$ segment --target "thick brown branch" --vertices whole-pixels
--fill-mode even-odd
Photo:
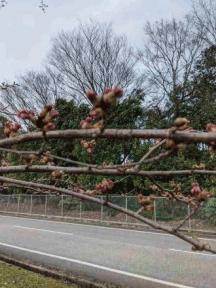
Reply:
[[[102,138],[125,139],[137,138],[144,139],[163,139],[167,138],[172,139],[176,142],[180,142],[197,143],[201,142],[208,143],[216,141],[216,133],[210,132],[209,133],[203,132],[178,132],[171,134],[169,129],[147,129],[143,130],[133,129],[105,129],[102,133],[100,129],[79,129],[75,130],[65,130],[64,131],[58,130],[54,131],[50,131],[46,133],[47,139],[64,139],[87,138]],[[9,138],[0,140],[0,147],[8,146],[29,141],[43,140],[43,134],[40,132],[31,132],[33,133],[28,133],[14,137]]]
[[[184,176],[188,176],[196,174],[207,175],[216,175],[216,170],[182,170],[160,171],[145,171],[143,170],[139,171],[135,171],[132,169],[128,169],[122,172],[117,169],[102,169],[83,167],[66,167],[62,166],[40,165],[34,165],[30,166],[24,165],[20,165],[18,166],[10,166],[0,167],[0,173],[6,174],[9,173],[33,172],[42,172],[40,173],[48,172],[52,172],[57,170],[61,170],[67,174],[83,174],[106,175],[117,176],[130,175],[134,175],[148,177],[165,177],[180,176],[178,175]]]
[[[185,235],[178,231],[173,231],[173,229],[164,225],[162,225],[139,215],[137,213],[119,206],[111,202],[107,201],[97,198],[89,196],[88,195],[76,192],[70,190],[49,185],[42,184],[13,179],[0,176],[0,181],[4,183],[9,183],[21,185],[24,187],[29,188],[29,187],[42,189],[49,190],[53,192],[58,192],[62,194],[65,194],[73,196],[78,198],[82,200],[85,200],[93,202],[98,204],[103,205],[116,210],[134,218],[152,227],[176,236],[181,239],[189,243],[198,250],[204,250],[216,254],[216,250],[212,249],[212,248],[205,244],[199,243],[201,242],[190,237]]]

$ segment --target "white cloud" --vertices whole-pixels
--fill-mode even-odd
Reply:
[[[31,69],[40,69],[42,61],[44,60],[51,46],[51,38],[55,36],[60,30],[69,30],[75,27],[79,21],[86,21],[90,18],[102,21],[113,22],[113,27],[117,33],[125,33],[132,44],[136,45],[140,45],[142,40],[142,32],[143,26],[146,21],[152,21],[160,19],[161,17],[168,18],[175,17],[179,18],[189,11],[190,7],[190,0],[45,0],[49,5],[46,15],[38,8],[39,0],[8,0],[8,6],[0,10],[0,81],[8,79],[12,80],[17,75]]]

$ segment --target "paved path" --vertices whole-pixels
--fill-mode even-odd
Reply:
[[[72,272],[73,274],[122,285],[122,287],[145,288],[169,287],[186,288],[192,287],[203,288],[216,288],[216,255],[198,252],[192,252],[190,246],[182,241],[170,235],[151,232],[128,230],[87,225],[66,223],[43,220],[39,220],[13,217],[9,216],[0,216],[0,252],[14,257],[27,259],[46,266]],[[216,240],[210,240],[211,245],[216,247]]]

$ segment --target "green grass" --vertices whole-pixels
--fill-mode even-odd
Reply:
[[[68,285],[60,281],[47,277],[43,276],[39,274],[28,271],[18,267],[1,262],[0,263],[0,288],[78,288],[78,286],[74,285]]]

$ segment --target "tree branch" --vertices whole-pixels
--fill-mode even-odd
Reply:
[[[114,204],[111,202],[94,197],[81,193],[75,192],[70,190],[49,185],[42,184],[13,179],[0,176],[0,181],[4,183],[9,183],[21,185],[24,187],[28,188],[33,187],[31,188],[50,190],[50,191],[73,196],[82,200],[85,200],[93,202],[101,205],[106,206],[115,210],[121,212],[138,220],[154,228],[176,236],[181,239],[190,244],[198,250],[203,251],[203,250],[216,254],[216,250],[212,249],[209,245],[204,244],[199,241],[187,236],[182,233],[178,231],[173,231],[173,229],[164,225],[162,225],[142,216],[138,215],[137,213]]]
[[[147,158],[160,147],[166,142],[166,139],[165,139],[161,141],[157,144],[152,147],[150,147],[149,151],[142,157],[136,165],[135,164],[134,170],[137,171],[141,168],[140,167]]]
[[[50,131],[46,133],[47,139],[58,139],[95,138],[129,139],[133,138],[148,139],[172,139],[176,142],[198,143],[202,142],[204,143],[208,143],[216,141],[216,133],[212,132],[206,133],[208,132],[180,132],[170,133],[170,129],[146,129],[142,130],[134,129],[106,129],[102,131],[99,129],[76,129],[72,130],[68,129],[63,131],[60,130]],[[43,136],[42,132],[32,132],[13,137],[0,140],[0,147],[9,146],[16,144],[23,143],[29,141],[43,140]]]
[[[188,176],[196,174],[207,175],[216,175],[216,170],[180,170],[158,171],[143,171],[145,170],[138,171],[134,171],[134,169],[128,169],[125,171],[119,171],[119,169],[102,169],[87,167],[66,167],[62,166],[40,165],[34,165],[30,166],[26,165],[20,165],[16,166],[10,166],[0,167],[0,173],[5,174],[11,173],[34,172],[44,173],[45,172],[49,173],[57,170],[61,170],[67,174],[79,174],[108,175],[117,176],[132,175],[148,177],[163,177],[184,176]]]

